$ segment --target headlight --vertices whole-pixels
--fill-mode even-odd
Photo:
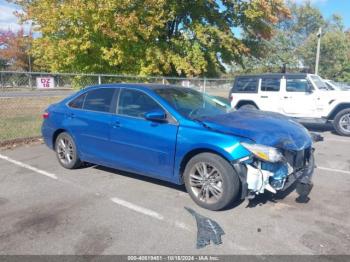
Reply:
[[[253,155],[262,160],[270,162],[278,162],[282,160],[283,158],[283,156],[279,150],[273,147],[266,146],[258,144],[250,144],[242,142],[241,145],[244,147],[253,154]]]

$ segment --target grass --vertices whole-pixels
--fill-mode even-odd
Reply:
[[[14,139],[31,137],[40,136],[41,134],[40,130],[42,121],[42,114],[47,107],[51,104],[57,102],[64,98],[61,96],[53,97],[30,97],[0,98],[0,142]]]

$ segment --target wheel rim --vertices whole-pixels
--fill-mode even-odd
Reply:
[[[339,125],[342,130],[342,131],[346,132],[350,132],[350,113],[348,114],[346,114],[341,117],[339,121]]]
[[[57,143],[57,151],[59,160],[64,164],[70,164],[74,159],[74,151],[72,141],[66,137],[63,137],[59,139]]]
[[[223,194],[223,181],[221,173],[219,172],[217,168],[210,164],[205,162],[200,162],[195,164],[191,170],[189,175],[190,181],[190,186],[193,193],[197,198],[199,200],[206,203],[211,204],[215,203],[219,201]]]

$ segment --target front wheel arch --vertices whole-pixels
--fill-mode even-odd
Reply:
[[[215,154],[221,157],[227,161],[230,162],[230,161],[227,156],[215,150],[207,148],[196,148],[198,149],[194,149],[186,153],[186,154],[182,159],[179,170],[179,177],[181,178],[181,182],[182,184],[184,183],[183,178],[183,174],[186,166],[189,161],[194,157],[199,154],[204,153],[210,153]]]

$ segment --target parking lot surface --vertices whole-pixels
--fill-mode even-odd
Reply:
[[[307,203],[298,203],[295,191],[277,198],[269,194],[257,197],[255,200],[236,203],[224,211],[216,212],[205,210],[195,205],[182,187],[132,174],[97,166],[92,166],[76,170],[66,170],[59,165],[53,152],[44,145],[34,145],[0,151],[0,254],[159,254],[350,254],[350,138],[337,136],[329,132],[322,132],[326,140],[315,145],[317,166],[314,177],[314,188]],[[183,207],[190,207],[200,214],[215,220],[224,229],[223,244],[218,246],[210,245],[202,249],[196,249],[197,222]]]

